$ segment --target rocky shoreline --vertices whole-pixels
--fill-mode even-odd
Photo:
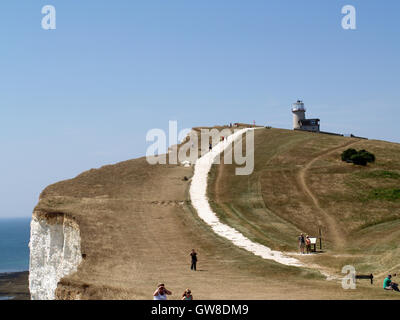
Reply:
[[[30,296],[28,282],[29,271],[25,271],[23,272],[0,273],[0,300],[29,300]]]

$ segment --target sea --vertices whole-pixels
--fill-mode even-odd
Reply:
[[[29,268],[29,247],[28,247],[30,236],[30,222],[31,218],[8,218],[10,219],[0,218],[0,273],[6,273],[23,271],[27,271]]]

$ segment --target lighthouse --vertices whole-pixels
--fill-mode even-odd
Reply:
[[[305,120],[305,114],[306,110],[304,104],[301,100],[297,100],[297,102],[292,104],[293,124],[293,129],[301,129],[300,120]]]
[[[299,130],[316,132],[320,132],[320,119],[306,119],[305,113],[306,111],[303,101],[299,100],[296,100],[298,101],[292,104],[293,124],[293,129],[295,130]]]

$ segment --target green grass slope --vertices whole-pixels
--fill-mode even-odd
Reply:
[[[382,141],[366,140],[319,134],[278,129],[257,129],[255,133],[255,168],[253,174],[246,176],[235,176],[235,165],[214,165],[210,176],[209,195],[212,206],[222,221],[235,228],[251,239],[275,249],[291,252],[297,251],[297,236],[302,232],[316,237],[321,228],[323,237],[323,253],[305,257],[300,257],[303,261],[317,264],[336,274],[340,273],[343,266],[349,264],[355,266],[358,273],[375,273],[379,282],[386,273],[400,271],[400,250],[398,246],[400,239],[400,145]],[[366,149],[376,155],[376,162],[365,167],[357,166],[341,161],[340,153],[350,146],[356,149]]]

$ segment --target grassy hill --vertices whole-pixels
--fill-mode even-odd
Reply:
[[[338,282],[325,280],[316,270],[285,266],[256,256],[215,235],[207,224],[198,218],[190,203],[188,192],[190,184],[184,177],[191,177],[194,169],[176,165],[149,165],[143,157],[85,172],[75,178],[52,185],[43,191],[34,214],[45,218],[62,213],[74,218],[80,227],[82,252],[85,257],[77,272],[62,279],[58,286],[57,295],[58,299],[151,299],[157,283],[164,282],[173,293],[172,299],[178,299],[187,287],[191,288],[195,299],[330,299],[397,298],[396,293],[383,292],[380,282],[372,287],[365,281],[359,283],[357,290],[343,290]],[[385,272],[399,262],[399,253],[396,245],[399,239],[399,202],[394,191],[399,181],[399,145],[375,141],[367,141],[274,129],[258,129],[255,134],[256,160],[254,173],[250,176],[235,176],[232,165],[214,166],[210,178],[209,193],[214,206],[223,221],[235,227],[251,239],[285,251],[296,251],[296,236],[302,231],[313,235],[321,225],[327,252],[307,258],[335,272],[345,263],[355,263],[358,269],[370,272]],[[340,162],[339,156],[344,144],[355,143],[354,147],[367,149],[377,154],[376,164],[363,168]],[[190,251],[193,247],[197,250],[199,259],[197,272],[190,271]]]
[[[399,272],[400,250],[398,246],[400,239],[400,145],[393,143],[277,129],[260,129],[255,131],[255,170],[251,176],[236,176],[232,165],[213,166],[209,194],[213,207],[223,221],[239,230],[251,239],[276,249],[287,251],[297,251],[297,236],[301,232],[314,236],[322,229],[324,253],[302,258],[304,262],[316,263],[325,267],[331,272],[339,273],[344,265],[354,265],[359,273],[374,273],[381,277],[389,272]],[[375,154],[377,158],[376,162],[365,167],[358,166],[341,161],[340,152],[350,147],[358,149],[365,149]]]

